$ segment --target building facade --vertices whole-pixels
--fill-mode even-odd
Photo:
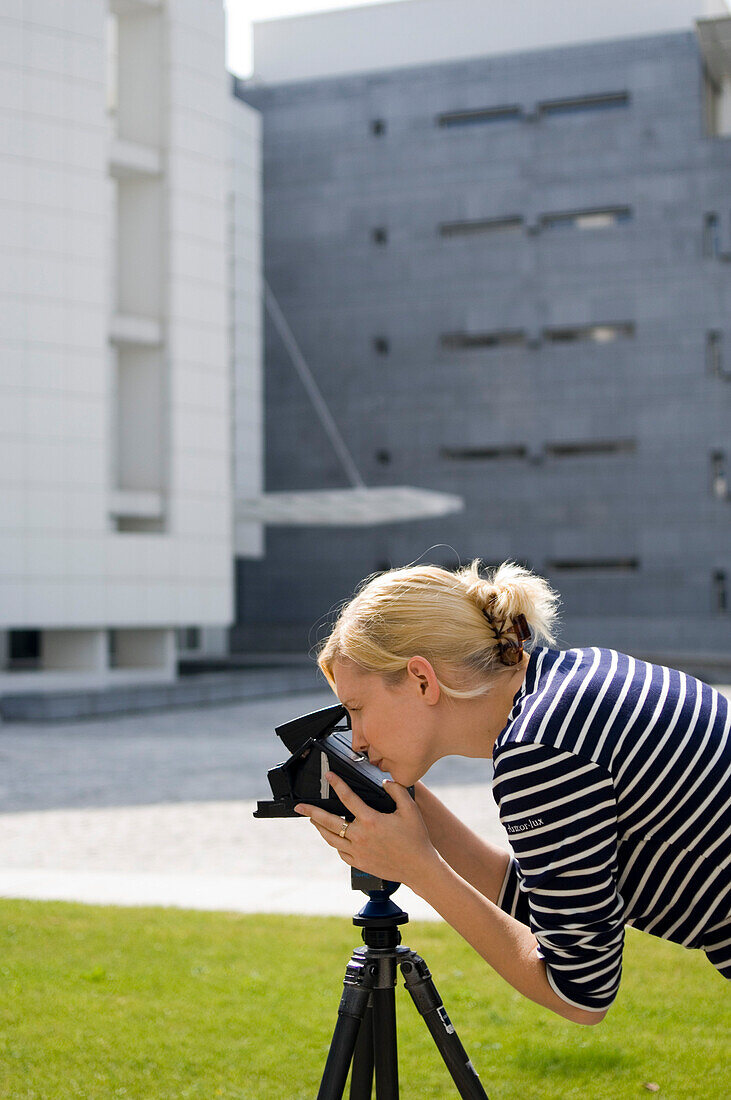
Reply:
[[[4,691],[174,678],[177,647],[221,646],[233,615],[233,555],[259,554],[260,529],[233,523],[234,491],[255,492],[260,482],[258,116],[232,96],[224,59],[225,28],[222,4],[216,0],[79,0],[72,3],[8,1],[0,13],[0,79],[2,86],[0,161],[0,312],[0,689]]]
[[[563,595],[562,645],[602,644],[647,655],[731,652],[731,144],[729,16],[694,23],[694,4],[553,5],[551,27],[513,5],[477,5],[471,0],[409,0],[396,4],[262,24],[255,34],[255,78],[237,85],[236,94],[263,116],[265,276],[368,485],[404,483],[463,495],[467,508],[450,518],[361,529],[269,529],[263,560],[237,563],[238,599],[235,647],[308,649],[321,635],[325,618],[364,575],[410,562],[521,561],[547,577]],[[266,329],[266,489],[330,488],[344,484],[336,457],[320,430],[276,332]]]

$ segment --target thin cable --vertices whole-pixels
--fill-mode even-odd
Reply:
[[[356,488],[366,488],[365,484],[328,408],[316,382],[274,295],[264,279],[265,303],[270,317],[311,400],[320,421],[332,444],[342,464],[351,485]]]

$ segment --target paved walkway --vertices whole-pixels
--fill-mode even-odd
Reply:
[[[287,755],[272,729],[282,721],[333,702],[330,694],[312,694],[212,708],[125,717],[115,720],[54,725],[0,725],[0,895],[128,905],[167,905],[236,911],[352,915],[365,899],[350,890],[349,870],[304,820],[255,820],[256,797],[268,797],[267,769]],[[431,787],[476,830],[506,843],[489,789],[490,763],[450,758],[433,768]],[[403,887],[397,899],[413,918],[436,917],[429,906]]]
[[[165,905],[240,911],[351,915],[365,899],[354,901],[348,869],[305,820],[253,820],[254,802],[242,801],[22,813],[0,816],[0,895],[33,898],[51,898],[110,904]],[[435,787],[438,795],[483,835],[500,837],[502,833],[487,785]],[[414,918],[435,917],[429,906],[403,887],[398,900]]]
[[[351,915],[364,899],[350,890],[349,871],[304,819],[255,820],[252,815],[257,799],[269,797],[266,770],[287,755],[273,731],[276,724],[332,703],[331,694],[308,694],[215,707],[57,725],[1,724],[0,733],[0,896],[74,900],[92,903],[132,905],[166,905],[235,911]],[[476,832],[508,847],[489,788],[491,762],[450,758],[436,764],[427,780],[436,793]],[[436,917],[429,906],[402,887],[397,900],[414,919]],[[731,699],[731,687],[720,689]]]

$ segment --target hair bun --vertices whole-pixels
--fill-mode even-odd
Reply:
[[[478,574],[474,579],[468,578],[465,587],[466,596],[473,601],[482,612],[486,611],[492,614],[499,591],[492,583]],[[472,563],[471,570],[475,563]]]
[[[468,596],[472,599],[480,610],[499,627],[503,623],[502,631],[510,631],[517,624],[519,633],[525,633],[522,624],[518,625],[518,620],[523,617],[527,628],[533,632],[534,636],[539,635],[553,641],[551,628],[557,616],[557,606],[561,599],[544,579],[512,561],[506,561],[497,567],[488,568],[485,573],[481,572],[482,564],[480,559],[476,559],[458,572]]]

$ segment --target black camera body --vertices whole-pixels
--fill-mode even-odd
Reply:
[[[319,807],[350,821],[354,815],[341,802],[325,777],[328,771],[335,773],[368,805],[379,812],[390,813],[396,809],[395,803],[382,786],[383,780],[391,777],[369,762],[367,756],[352,750],[348,712],[342,705],[338,704],[296,718],[277,727],[275,731],[291,754],[290,758],[267,771],[273,797],[272,801],[259,801],[253,816],[259,818],[298,817],[293,806],[302,803]]]

